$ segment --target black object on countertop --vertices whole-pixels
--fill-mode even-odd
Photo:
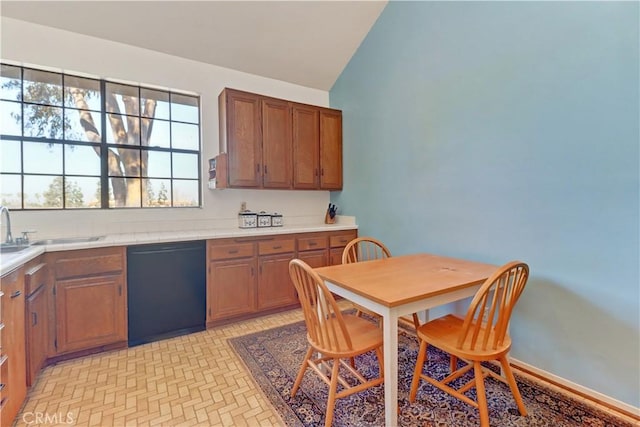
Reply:
[[[206,249],[204,241],[128,246],[127,251],[128,324],[128,346],[133,346],[176,336],[204,330],[206,326]]]

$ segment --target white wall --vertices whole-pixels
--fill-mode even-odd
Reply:
[[[0,57],[3,61],[18,62],[23,65],[49,68],[70,73],[85,73],[96,77],[123,80],[136,84],[149,85],[198,93],[201,97],[202,177],[208,177],[207,160],[217,154],[219,150],[217,98],[224,86],[320,106],[329,106],[328,92],[296,85],[113,42],[3,17],[1,21]],[[242,201],[246,201],[251,210],[277,211],[284,214],[285,223],[322,223],[330,192],[324,191],[249,190],[209,190],[205,179],[203,183],[203,208],[193,208],[152,210],[148,209],[61,211],[12,211],[12,226],[14,235],[23,230],[32,229],[37,230],[36,238],[142,231],[189,230],[237,225],[236,216]]]

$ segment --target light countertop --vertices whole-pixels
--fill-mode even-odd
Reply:
[[[237,228],[182,231],[173,231],[115,234],[107,235],[98,241],[32,246],[20,252],[0,254],[0,274],[5,274],[45,252],[96,248],[100,247],[125,246],[143,244],[227,238],[264,236],[299,233],[336,231],[358,229],[356,224],[314,224],[312,225],[287,225],[280,227],[250,228],[246,229]]]

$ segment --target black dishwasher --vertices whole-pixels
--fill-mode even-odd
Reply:
[[[206,326],[206,278],[205,241],[128,246],[127,251],[128,324],[128,346],[133,346],[185,334],[204,330]]]

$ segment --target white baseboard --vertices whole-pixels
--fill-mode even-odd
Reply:
[[[513,368],[543,380],[594,402],[592,403],[603,405],[636,419],[640,421],[640,408],[625,403],[596,391],[580,385],[565,379],[516,359],[510,357],[509,361]]]

